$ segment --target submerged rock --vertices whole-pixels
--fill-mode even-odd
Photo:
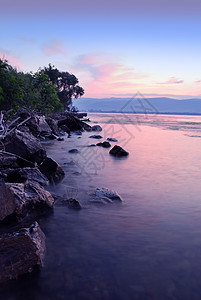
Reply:
[[[89,138],[100,139],[103,137],[100,135],[91,135],[93,136],[89,136]]]
[[[32,162],[41,163],[42,161],[46,156],[46,152],[39,141],[31,134],[29,133],[21,132],[17,129],[16,131],[6,136],[3,142],[5,149],[5,151],[15,154],[27,160]]]
[[[70,198],[71,199],[63,200],[62,202],[63,204],[67,204],[68,207],[72,209],[81,209],[81,205],[80,204],[76,199]]]
[[[95,125],[91,127],[91,130],[94,131],[100,131],[98,132],[102,131],[102,127],[99,125]]]
[[[116,192],[107,188],[97,188],[95,191],[93,199],[92,198],[91,202],[103,204],[110,203],[118,202],[122,202],[122,199],[120,195]]]
[[[31,182],[29,181],[24,184],[22,183],[7,183],[3,184],[0,188],[0,221],[4,221],[5,219],[9,217],[13,219],[18,221],[25,217],[29,213],[35,212],[39,215],[43,214],[48,209],[53,207],[54,200],[49,192],[44,189],[41,185],[36,182]]]
[[[5,234],[0,237],[0,283],[13,279],[17,279],[20,275],[32,272],[35,267],[41,266],[45,250],[45,236],[39,226],[37,222],[36,222],[27,228],[24,228],[18,231],[11,234]]]
[[[48,157],[47,158],[46,157],[40,166],[39,165],[39,170],[48,178],[51,183],[57,183],[63,179],[65,175],[65,174],[62,168],[57,162],[52,159]]]
[[[110,151],[109,153],[114,156],[118,157],[127,156],[130,154],[121,147],[117,145],[115,145]]]

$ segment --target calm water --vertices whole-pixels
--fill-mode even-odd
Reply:
[[[121,159],[111,157],[108,153],[108,149],[86,146],[98,141],[88,137],[92,134],[86,132],[81,136],[74,135],[70,138],[66,137],[64,142],[52,142],[46,144],[47,152],[60,163],[66,172],[66,176],[62,183],[54,187],[49,187],[50,191],[58,195],[64,195],[78,199],[84,208],[79,211],[73,211],[56,203],[54,214],[40,220],[40,225],[46,235],[47,250],[43,268],[40,273],[31,274],[12,284],[0,292],[0,299],[10,300],[19,299],[71,299],[75,300],[86,299],[160,299],[201,299],[201,146],[201,117],[195,116],[136,115],[98,114],[90,114],[90,119],[104,127],[100,134],[105,138],[114,137],[119,140],[118,144],[122,146],[130,153],[129,157]],[[91,194],[96,187],[108,187],[118,192],[124,199],[123,204],[96,205],[91,203],[92,198]],[[69,154],[68,150],[74,148],[79,150],[79,154]]]

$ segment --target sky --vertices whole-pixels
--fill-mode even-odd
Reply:
[[[201,98],[201,0],[195,0],[106,0],[98,1],[86,0],[55,0],[1,0],[0,21],[0,58],[6,58],[10,64],[25,72],[35,72],[41,67],[46,66],[50,63],[62,71],[67,71],[74,74],[79,79],[79,83],[85,90],[85,97],[97,98],[112,97],[130,97],[139,92],[147,97],[173,97],[178,99],[191,98]]]

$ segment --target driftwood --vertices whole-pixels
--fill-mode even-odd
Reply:
[[[24,124],[29,120],[31,119],[31,116],[30,116],[23,121],[18,124],[15,123],[21,118],[19,117],[18,117],[11,122],[11,123],[7,125],[5,121],[4,120],[4,116],[2,110],[0,113],[0,141],[5,138],[8,134],[12,133],[14,130],[18,128]]]

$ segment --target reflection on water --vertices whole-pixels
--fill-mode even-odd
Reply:
[[[46,235],[47,251],[43,269],[38,273],[26,276],[0,293],[3,299],[109,299],[201,299],[200,277],[201,279],[201,157],[200,153],[201,139],[193,137],[200,135],[201,127],[201,117],[179,116],[138,116],[132,115],[126,116],[110,114],[91,114],[89,118],[100,123],[104,130],[100,133],[104,140],[108,137],[114,137],[119,140],[118,144],[124,147],[130,154],[128,158],[116,159],[108,154],[109,150],[99,147],[86,147],[95,141],[88,138],[91,133],[83,133],[81,140],[75,135],[61,143],[55,142],[46,145],[49,155],[55,158],[64,168],[66,176],[61,184],[49,188],[53,193],[77,198],[84,208],[79,211],[74,211],[56,204],[54,214],[40,220],[40,224]],[[96,187],[106,187],[116,190],[124,199],[123,204],[95,205],[89,204],[91,193]],[[79,153],[69,154],[68,149],[77,148]]]

